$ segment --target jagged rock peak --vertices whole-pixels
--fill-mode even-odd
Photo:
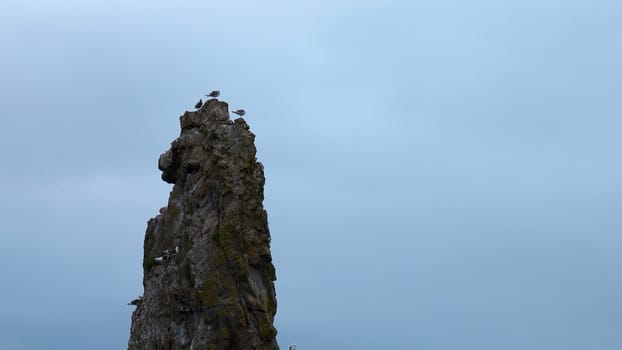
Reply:
[[[197,111],[187,112],[180,118],[181,134],[160,157],[158,164],[163,180],[174,185],[167,204],[156,217],[149,220],[144,240],[144,295],[133,314],[129,344],[129,350],[218,350],[279,349],[273,324],[276,307],[274,283],[276,277],[270,251],[270,237],[266,212],[262,207],[264,179],[263,165],[255,159],[254,135],[242,118],[230,121],[227,103],[211,98]]]

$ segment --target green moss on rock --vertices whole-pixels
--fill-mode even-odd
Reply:
[[[149,257],[144,260],[143,265],[144,270],[148,272],[151,271],[151,270],[155,264],[155,258],[153,257]]]

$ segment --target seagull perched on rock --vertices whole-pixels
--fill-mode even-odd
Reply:
[[[202,99],[201,99],[195,104],[195,108],[198,109],[202,107],[203,103]]]
[[[165,254],[159,257],[156,257],[154,260],[155,262],[160,263],[165,261],[169,259],[169,255],[167,254]]]
[[[141,304],[142,302],[142,298],[144,297],[140,296],[139,297],[133,300],[129,303],[126,305],[133,305],[137,306]]]
[[[246,113],[244,109],[239,109],[231,112],[233,113],[240,116],[244,116]]]
[[[219,97],[220,93],[220,91],[218,90],[214,90],[209,93],[210,94],[208,94],[204,96],[215,98]]]
[[[163,251],[163,254],[167,256],[175,255],[179,253],[179,247],[177,246],[176,245],[175,249],[167,249]]]

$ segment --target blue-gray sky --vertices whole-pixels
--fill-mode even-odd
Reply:
[[[277,277],[279,343],[284,348],[295,342],[299,349],[390,349],[557,350],[616,349],[622,347],[622,161],[622,97],[622,3],[613,0],[333,1],[143,1],[11,0],[0,3],[0,160],[0,247],[0,338],[6,350],[65,349],[125,349],[132,310],[125,303],[142,293],[142,244],[147,220],[165,205],[171,186],[161,181],[156,159],[179,133],[178,117],[209,90],[218,88],[233,108],[245,108],[267,176],[265,191]]]

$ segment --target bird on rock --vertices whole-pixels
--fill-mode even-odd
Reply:
[[[173,249],[167,249],[163,251],[163,254],[166,255],[170,256],[175,255],[179,253],[179,247],[177,246]]]
[[[167,254],[165,254],[159,257],[157,257],[153,260],[157,263],[161,263],[169,259],[171,257]]]
[[[126,305],[133,305],[137,306],[141,304],[142,302],[142,298],[144,297],[140,296],[139,297],[133,300]]]
[[[205,96],[213,98],[216,98],[220,96],[220,91],[218,90],[214,90],[209,93],[210,94],[205,95]]]
[[[195,104],[195,108],[198,109],[202,107],[203,103],[202,99],[201,99]]]
[[[244,109],[239,109],[231,112],[233,113],[240,116],[244,116],[246,113]]]

